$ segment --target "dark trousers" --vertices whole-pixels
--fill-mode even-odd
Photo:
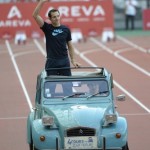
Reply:
[[[58,69],[61,68],[67,67],[69,68],[70,66],[70,62],[68,57],[64,58],[56,59],[51,58],[47,58],[47,60],[45,66],[45,68],[47,72],[48,77],[50,75],[58,75],[71,76],[71,71],[70,69]],[[59,68],[55,70],[51,70],[51,68]]]
[[[71,69],[60,69],[58,68],[63,68],[65,67],[70,68],[70,62],[68,57],[64,58],[57,59],[49,58],[48,58],[45,65],[45,69],[47,72],[47,74],[48,76],[53,75],[70,76],[71,76]],[[63,86],[63,90],[65,95],[71,95],[72,93],[72,84],[70,83],[63,83],[62,86]],[[54,93],[55,93],[56,85],[57,84],[53,83],[50,86],[51,92]],[[51,69],[53,68],[57,68],[59,69],[51,70]]]
[[[129,29],[129,23],[131,23],[131,29],[134,30],[134,24],[135,16],[131,15],[126,15],[125,20],[126,31],[127,30]]]

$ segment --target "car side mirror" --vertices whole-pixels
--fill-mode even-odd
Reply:
[[[126,98],[124,94],[120,95],[119,94],[116,98],[116,100],[121,101],[125,101]]]

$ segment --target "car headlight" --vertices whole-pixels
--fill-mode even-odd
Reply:
[[[42,124],[45,126],[52,126],[54,123],[54,117],[50,116],[43,116],[42,119]]]
[[[106,126],[112,123],[116,123],[117,121],[117,115],[115,114],[107,114],[106,113],[105,118],[104,126]]]

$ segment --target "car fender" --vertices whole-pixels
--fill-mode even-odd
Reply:
[[[116,145],[117,146],[123,147],[126,143],[128,140],[128,128],[126,119],[122,117],[118,117],[118,119],[116,123],[114,124],[112,124],[106,127],[103,127],[101,135],[101,137],[105,137],[106,139],[107,147],[111,147]],[[120,133],[121,134],[121,138],[116,138],[116,133]]]
[[[38,149],[46,149],[48,147],[52,149],[55,149],[56,143],[56,137],[60,139],[59,143],[62,140],[64,140],[60,138],[59,132],[57,127],[47,128],[43,126],[41,119],[37,119],[33,121],[32,127],[32,131],[33,143],[35,147],[38,147]],[[45,141],[41,141],[40,138],[40,136],[44,136],[46,140]]]

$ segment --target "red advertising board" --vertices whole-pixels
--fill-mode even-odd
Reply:
[[[100,35],[104,27],[114,29],[113,16],[113,7],[112,0],[92,0],[90,1],[77,1],[68,2],[70,1],[64,2],[51,2],[45,3],[40,13],[41,16],[46,20],[48,20],[47,15],[49,10],[53,8],[55,8],[59,9],[61,16],[61,23],[66,25],[70,27],[72,29],[80,29],[84,35],[90,35],[94,33],[95,34]],[[0,4],[1,15],[0,16],[0,37],[4,37],[2,36],[9,34],[7,35],[15,36],[16,32],[19,31],[25,31],[28,37],[32,37],[33,34],[38,33],[42,36],[43,36],[43,34],[34,20],[32,16],[33,11],[38,3],[8,3],[6,4]]]
[[[143,24],[144,30],[150,30],[150,9],[147,9],[143,10]]]

